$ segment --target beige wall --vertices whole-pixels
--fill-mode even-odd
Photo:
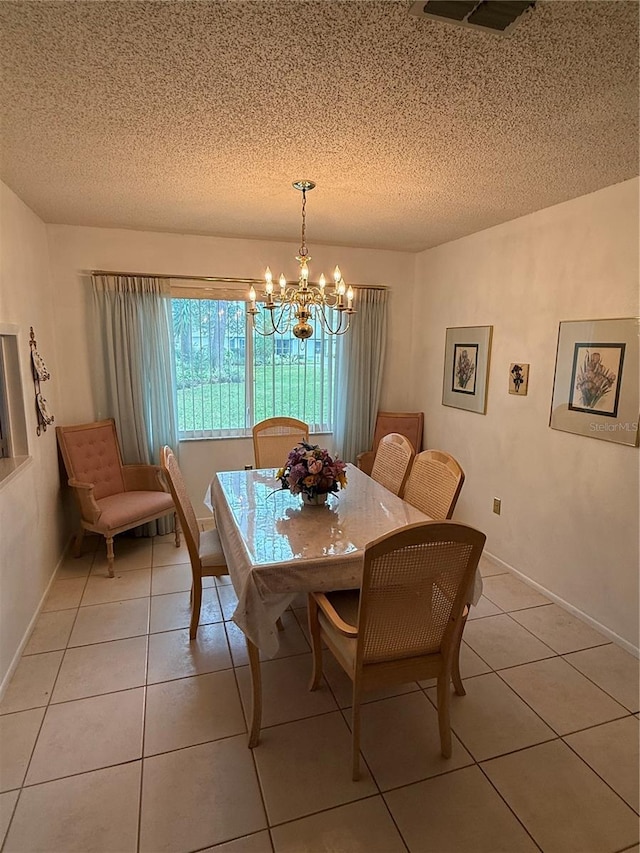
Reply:
[[[4,185],[0,183],[0,325],[18,326],[21,369],[31,462],[0,484],[0,686],[9,671],[52,577],[62,552],[65,536],[59,499],[59,479],[55,433],[52,426],[37,438],[33,382],[30,367],[29,328],[33,326],[40,351],[52,376],[41,388],[57,420],[59,413],[60,375],[53,318],[46,230],[44,224]]]
[[[56,322],[62,344],[60,355],[64,375],[69,377],[61,389],[65,423],[79,422],[106,415],[98,386],[91,383],[90,308],[91,285],[86,271],[100,269],[180,275],[225,276],[245,278],[259,277],[268,264],[277,276],[282,271],[290,276],[297,269],[298,245],[266,241],[200,237],[110,229],[48,226],[53,286],[56,296]],[[359,284],[384,284],[392,288],[389,340],[395,342],[388,349],[387,373],[402,376],[409,358],[410,342],[405,332],[405,318],[401,311],[401,302],[410,300],[413,282],[414,256],[404,253],[311,245],[311,275],[317,276],[324,270],[328,276],[338,262],[346,281]],[[197,513],[204,516],[207,511],[201,502],[210,478],[216,470],[233,470],[254,462],[251,440],[183,441],[180,450],[180,461]],[[388,382],[385,404],[402,410],[410,404],[411,388],[405,383]]]
[[[417,258],[415,306],[411,361],[415,367],[416,406],[425,410],[427,446],[447,449],[460,460],[467,477],[455,517],[482,529],[488,535],[487,551],[638,649],[639,450],[630,447],[553,430],[548,427],[559,321],[563,320],[638,316],[638,183],[635,179],[420,254]],[[493,342],[487,409],[484,416],[441,405],[445,327],[493,325]],[[519,360],[531,364],[528,396],[519,399],[507,392],[509,364]],[[502,516],[491,513],[493,496],[502,498]]]

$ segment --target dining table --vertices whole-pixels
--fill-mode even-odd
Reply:
[[[281,487],[275,468],[217,472],[210,483],[204,502],[213,510],[230,577],[238,600],[232,619],[245,634],[252,680],[252,705],[248,746],[258,745],[262,707],[260,656],[273,657],[279,648],[278,619],[300,593],[360,588],[364,554],[367,544],[381,536],[408,525],[433,520],[352,465],[347,464],[347,488],[329,494],[325,505],[313,506],[302,503],[301,496]],[[478,572],[470,598],[471,603],[477,603],[482,591],[482,582]]]

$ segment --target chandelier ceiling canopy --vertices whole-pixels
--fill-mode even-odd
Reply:
[[[247,312],[251,316],[254,329],[263,336],[291,333],[298,339],[305,340],[313,335],[314,327],[311,321],[319,323],[322,329],[329,335],[342,335],[349,329],[351,317],[356,311],[353,306],[354,298],[353,288],[346,286],[339,267],[335,267],[332,284],[327,285],[324,274],[320,275],[317,285],[310,283],[308,263],[311,259],[306,244],[306,194],[317,185],[311,180],[298,180],[291,185],[302,194],[302,212],[301,245],[296,259],[299,263],[298,282],[290,285],[282,272],[278,280],[279,290],[275,291],[272,273],[268,266],[265,271],[264,314],[260,324],[257,319],[261,312],[256,303],[257,295],[253,285],[249,294],[250,304]]]

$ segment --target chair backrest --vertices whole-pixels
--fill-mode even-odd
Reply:
[[[415,453],[411,442],[404,436],[397,433],[391,433],[383,437],[378,445],[371,473],[372,478],[397,495],[401,495]]]
[[[377,416],[374,434],[372,449],[375,452],[383,436],[392,433],[403,435],[410,441],[416,453],[421,452],[423,440],[424,416],[422,412],[412,412],[401,413],[380,411]]]
[[[412,468],[406,483],[403,498],[434,520],[444,520],[452,517],[465,477],[464,472],[458,462],[448,453],[436,450],[426,450],[416,455]]]
[[[309,441],[309,426],[300,420],[288,417],[275,417],[261,421],[254,426],[252,431],[255,463],[256,468],[284,467],[289,451],[300,441]]]
[[[176,509],[181,528],[186,541],[192,565],[197,565],[200,558],[199,554],[200,540],[200,531],[194,509],[188,495],[185,483],[176,458],[170,446],[163,446],[160,452],[160,463],[168,484]]]
[[[486,538],[483,533],[465,525],[445,521],[417,523],[382,537],[369,544],[365,551],[358,620],[357,666],[441,653],[445,656],[453,653],[459,625]]]
[[[56,435],[67,473],[69,479],[93,485],[95,500],[124,492],[125,488],[122,470],[122,459],[115,427],[114,419],[107,419],[102,421],[91,423],[56,427]]]

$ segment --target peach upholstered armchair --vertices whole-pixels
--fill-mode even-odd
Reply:
[[[166,486],[159,466],[142,464],[123,465],[114,420],[108,419],[94,423],[57,427],[56,431],[58,442],[72,490],[80,512],[80,529],[75,539],[74,550],[76,556],[80,556],[83,536],[85,529],[103,535],[106,541],[109,577],[113,577],[114,550],[113,541],[115,535],[171,513],[176,517],[173,499]],[[180,545],[179,528],[176,522],[175,529],[176,548]]]
[[[380,411],[377,416],[372,449],[358,454],[356,462],[359,469],[370,475],[372,470],[378,446],[383,436],[393,433],[397,433],[406,437],[412,444],[415,453],[419,453],[422,449],[424,421],[424,414],[420,412],[386,412]]]

